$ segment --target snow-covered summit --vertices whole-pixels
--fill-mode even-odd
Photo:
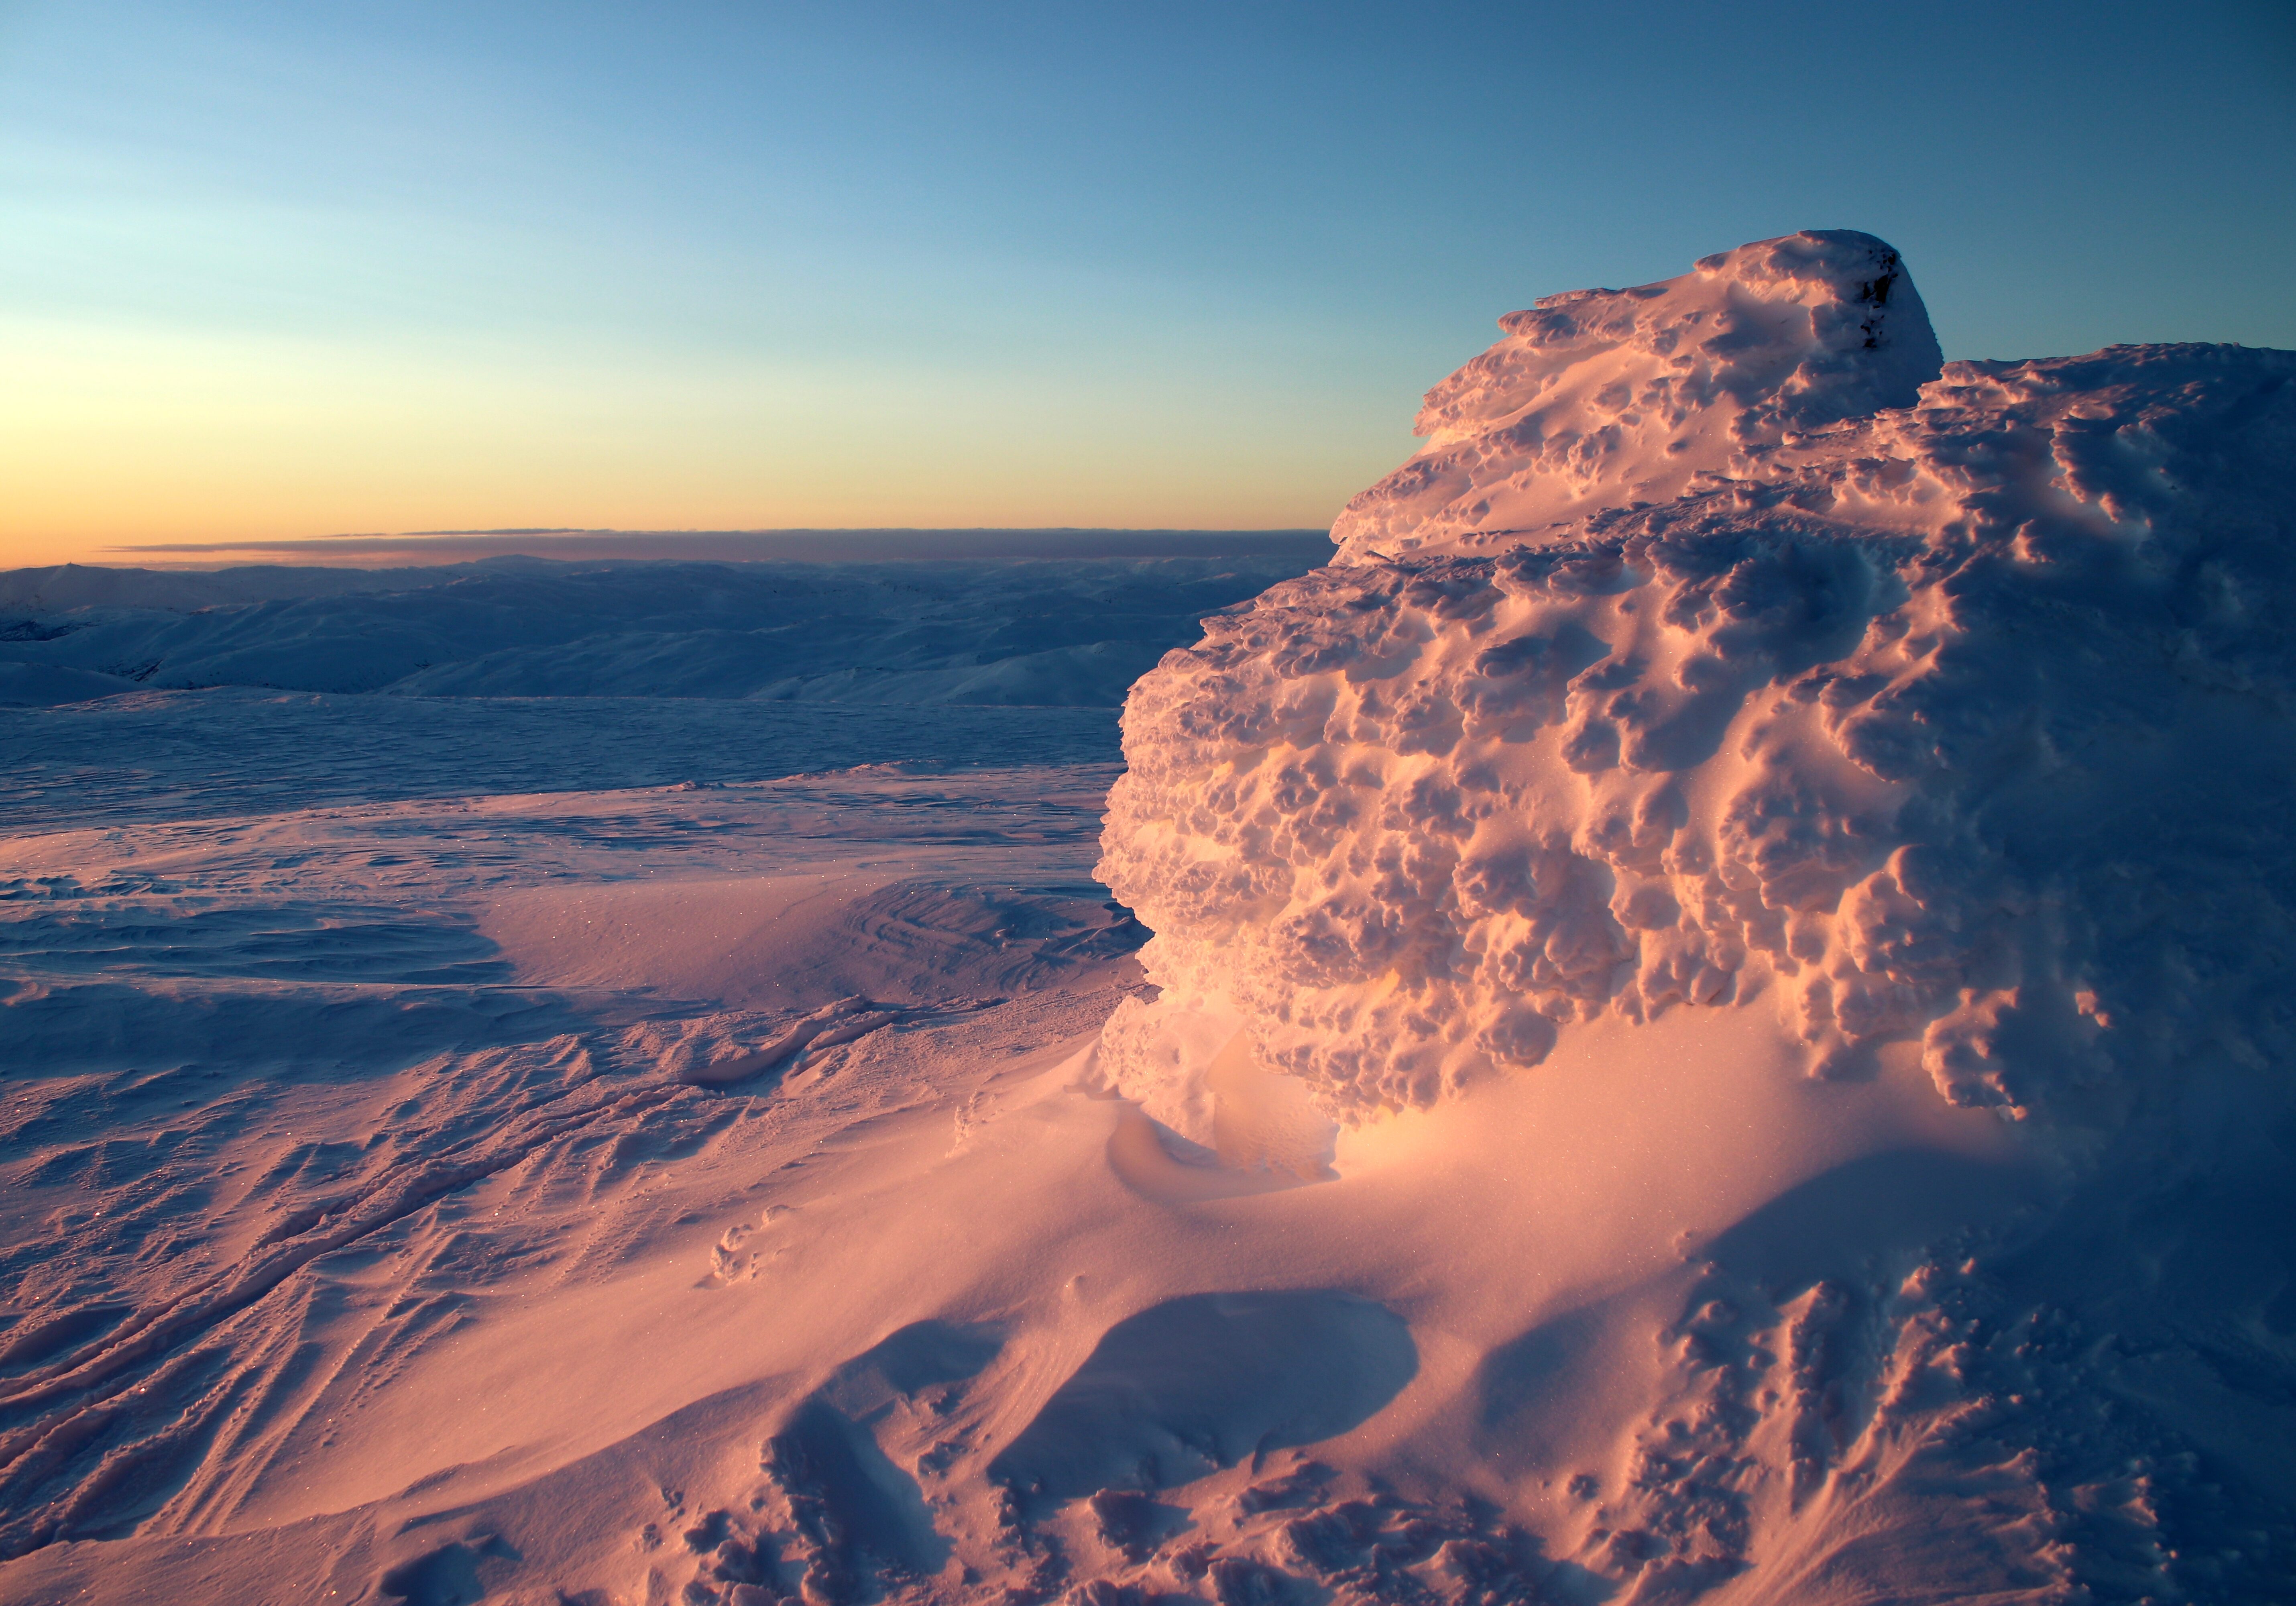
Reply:
[[[1747,477],[1785,440],[1914,401],[1920,385],[1939,376],[1942,358],[1922,301],[1894,248],[1857,231],[1806,231],[1702,258],[1689,276],[1628,290],[1585,290],[1547,296],[1498,320],[1508,336],[1430,391],[1414,428],[1429,444],[1408,463],[1352,500],[1333,530],[1342,564],[1373,562],[1412,552],[1491,550],[1545,527],[1603,509],[1668,501],[1716,476]]]

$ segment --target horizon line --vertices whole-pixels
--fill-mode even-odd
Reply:
[[[841,563],[914,561],[1200,558],[1294,556],[1331,542],[1329,530],[1318,527],[1205,528],[1200,527],[976,526],[808,526],[775,529],[627,531],[558,527],[350,534],[227,541],[124,542],[86,549],[83,557],[10,565],[14,572],[78,566],[94,569],[206,570],[260,566],[383,569],[523,559],[542,563],[744,562]]]
[[[320,536],[258,538],[239,540],[117,543],[95,548],[100,552],[130,554],[321,551],[380,545],[445,544],[466,539],[676,539],[733,540],[811,536],[1061,536],[1081,535],[1155,536],[1328,536],[1328,526],[916,525],[876,524],[633,529],[616,527],[504,527],[327,533]]]

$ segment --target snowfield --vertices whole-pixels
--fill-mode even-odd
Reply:
[[[1243,552],[1163,557],[866,563],[546,563],[507,558],[431,570],[112,573],[72,567],[0,575],[0,702],[53,704],[134,689],[237,686],[325,692],[489,697],[635,696],[918,704],[1119,706],[1128,686],[1171,646],[1192,638],[1197,619],[1324,560],[1324,544],[1278,537],[1240,540]],[[362,581],[327,586],[314,574]]]
[[[2126,346],[2081,358],[1946,365],[1896,252],[1837,231],[1742,246],[1660,285],[1546,297],[1427,399],[1424,451],[1349,505],[1328,567],[1277,555],[864,564],[481,564],[354,582],[78,573],[0,581],[0,1600],[170,1602],[2265,1602],[2296,1598],[2295,787],[2296,353]]]

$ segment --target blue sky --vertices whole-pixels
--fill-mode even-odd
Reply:
[[[2296,347],[2285,268],[2296,252],[2296,7],[2261,0],[2186,5],[1152,5],[0,4],[0,358],[23,380],[0,405],[0,559],[98,555],[106,544],[491,525],[1316,525],[1406,454],[1417,393],[1492,340],[1496,316],[1552,291],[1672,276],[1706,252],[1806,226],[1866,228],[1904,251],[1950,357],[2049,355],[2120,341],[2220,340]]]

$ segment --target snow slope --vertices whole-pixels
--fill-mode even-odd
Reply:
[[[52,1599],[82,1567],[100,1599],[323,1599],[330,1569],[367,1568],[348,1595],[455,1545],[390,1501],[406,1488],[458,1501],[570,1465],[709,1396],[741,1395],[882,1318],[873,1288],[791,1272],[849,1258],[852,1223],[822,1196],[899,1194],[899,1174],[874,1174],[889,1137],[936,1159],[951,1147],[951,1099],[974,1114],[1104,1013],[1138,936],[1085,877],[1107,770],[1051,768],[964,778],[865,771],[743,787],[444,798],[116,825],[13,839],[4,968],[9,1057],[4,1460],[0,1597]],[[591,1511],[613,1577],[657,1511],[615,1496]]]
[[[1669,285],[1549,301],[1436,396],[1449,412],[1427,452],[1357,501],[1332,566],[1278,578],[1131,689],[1119,773],[1093,708],[154,689],[1,714],[0,1601],[166,1602],[989,1603],[2276,1602],[2296,1597],[2296,1124],[2289,1101],[2290,498],[2296,356],[2219,348],[2132,348],[2039,363],[1936,366],[1904,267],[1866,236],[1822,234],[1741,249]],[[991,564],[931,601],[939,673],[990,661],[1020,582]],[[694,620],[693,568],[621,575],[637,620]],[[1143,617],[1196,605],[1190,570],[1142,568]],[[878,666],[917,617],[885,605],[846,669]],[[615,648],[588,686],[681,686]],[[840,605],[890,581],[853,571],[807,595]]]
[[[1197,619],[1323,560],[1296,541],[1261,540],[1243,553],[1172,557],[827,563],[490,563],[380,572],[281,569],[131,576],[135,583],[97,584],[84,572],[19,572],[12,614],[0,614],[0,699],[44,704],[126,689],[243,686],[326,692],[471,696],[641,696],[925,704],[1118,706],[1128,684],[1170,647],[1193,638]]]
[[[195,692],[141,691],[66,706],[11,710],[0,721],[0,804],[12,834],[144,821],[199,820],[333,804],[492,794],[723,784],[881,762],[911,763],[933,770],[1114,762],[1120,753],[1112,721],[1102,709],[852,705],[667,698],[407,698],[280,693],[227,688]]]

